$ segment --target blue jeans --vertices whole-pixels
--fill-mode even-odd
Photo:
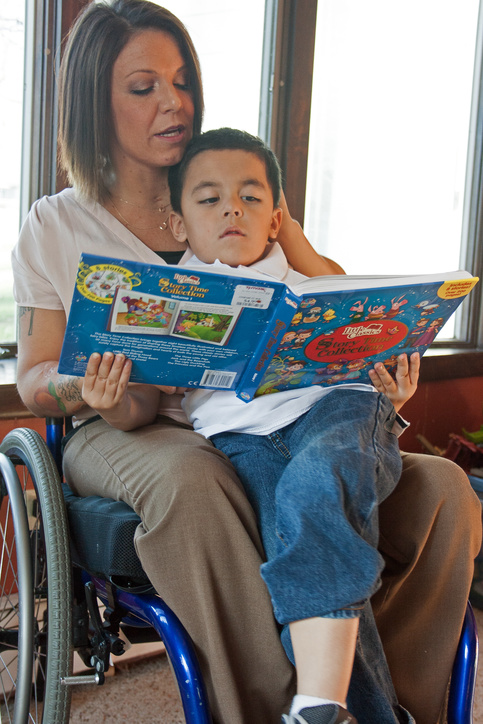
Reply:
[[[231,459],[257,514],[267,559],[260,570],[270,592],[277,620],[282,624],[313,616],[336,617],[361,617],[356,657],[349,695],[349,706],[361,724],[387,724],[410,721],[407,714],[399,709],[368,599],[379,586],[383,561],[377,550],[378,534],[378,506],[395,488],[401,473],[401,460],[396,436],[391,432],[395,416],[394,408],[384,395],[350,390],[334,390],[296,421],[272,434],[261,436],[224,432],[213,437],[212,442]],[[282,639],[288,655],[293,660],[288,627],[284,628]]]

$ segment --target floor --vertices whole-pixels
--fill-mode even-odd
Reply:
[[[483,611],[476,608],[474,608],[475,615],[477,622],[479,632],[480,644],[480,665],[478,670],[474,703],[473,724],[483,724]]]
[[[125,724],[132,722],[139,724],[184,724],[184,719],[170,668],[165,655],[157,653],[123,662],[123,657],[116,660],[114,673],[102,687],[89,686],[74,688],[70,723],[75,724]],[[474,609],[482,643],[482,663],[478,673],[475,696],[473,724],[483,724],[483,610]]]
[[[130,656],[131,651],[121,657],[114,658],[115,666],[110,669],[111,674],[103,686],[89,685],[73,688],[70,724],[184,724],[185,720],[182,712],[182,708],[168,661],[164,653],[147,653],[139,658]]]

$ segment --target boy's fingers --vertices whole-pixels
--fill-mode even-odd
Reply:
[[[387,369],[383,366],[378,372],[386,384],[395,382],[392,376]]]
[[[411,354],[410,361],[410,367],[409,371],[412,382],[416,384],[419,378],[420,364],[420,356],[418,352]]]
[[[402,373],[403,374],[407,374],[408,369],[409,367],[408,358],[406,354],[402,354],[398,356],[397,363],[397,371]]]
[[[420,364],[420,356],[418,352],[416,352],[411,355],[410,359],[410,363],[411,369],[419,370]]]
[[[372,380],[376,387],[378,387],[378,383],[382,388],[389,388],[395,384],[395,380],[382,363],[376,363],[376,364],[373,370],[370,370],[370,376]]]
[[[90,357],[87,365],[84,384],[92,387],[95,384],[118,384],[124,369],[126,362],[126,356],[121,354],[115,355],[111,352],[105,352],[102,356],[99,353],[95,353]],[[130,374],[130,365],[128,365],[129,369]]]
[[[87,365],[82,388],[83,394],[86,393],[92,392],[97,382],[98,378],[98,373],[99,367],[101,363],[102,357],[99,353],[93,353],[90,357]]]
[[[89,358],[86,368],[86,376],[89,375],[97,374],[98,369],[102,358],[99,353],[93,353]]]
[[[116,364],[116,358],[113,353],[109,352],[105,352],[102,357],[102,359],[98,369],[98,377],[99,381],[107,381],[107,380],[112,370],[115,373],[117,369]]]
[[[383,363],[376,363],[375,368],[376,371],[379,376],[380,377],[386,382],[394,381],[392,377]]]
[[[120,375],[119,382],[123,387],[127,387],[129,380],[132,368],[132,363],[130,359],[124,358],[122,363]]]
[[[385,387],[380,379],[377,375],[378,374],[372,374],[371,376],[370,374],[371,381],[373,385],[379,392],[383,392],[385,391]]]
[[[101,379],[104,385],[104,393],[110,396],[116,397],[123,394],[128,383],[131,370],[131,364],[124,355],[119,354],[112,357],[108,357],[106,369],[107,373],[106,377]],[[101,367],[100,372],[101,375]]]

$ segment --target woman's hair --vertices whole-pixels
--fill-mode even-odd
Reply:
[[[200,67],[198,57],[188,32],[179,19],[166,9],[145,0],[105,0],[99,3],[93,1],[79,16],[70,30],[60,69],[59,84],[59,148],[61,164],[67,172],[70,182],[76,186],[80,193],[101,202],[109,195],[109,179],[112,173],[109,157],[110,142],[113,134],[111,103],[111,86],[113,66],[120,53],[131,38],[141,30],[156,29],[170,34],[177,43],[187,67],[194,103],[193,135],[200,134],[203,111],[203,99]]]
[[[191,162],[197,155],[205,151],[214,150],[242,150],[253,154],[261,160],[265,167],[267,178],[273,197],[274,207],[279,206],[282,188],[282,176],[279,163],[273,151],[258,137],[241,130],[225,127],[207,131],[191,139],[186,148],[183,157],[179,163],[169,168],[168,179],[170,190],[171,205],[174,211],[181,214],[181,198],[186,175]]]

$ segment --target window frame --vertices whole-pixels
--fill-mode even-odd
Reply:
[[[270,144],[279,157],[283,171],[285,192],[292,215],[303,224],[304,215],[317,4],[317,0],[266,0],[265,42],[260,113],[260,133]],[[73,21],[89,0],[37,0],[28,4],[27,30],[31,51],[27,55],[27,86],[30,90],[25,100],[25,129],[31,129],[25,134],[22,181],[22,219],[34,201],[42,195],[56,193],[66,186],[66,179],[57,171],[57,99],[55,79],[60,61],[62,41]],[[467,198],[466,261],[479,275],[482,280],[470,298],[467,328],[467,342],[444,347],[436,346],[422,360],[422,379],[447,379],[453,377],[481,376],[483,369],[483,79],[483,53],[478,54],[475,78],[475,107],[473,125],[475,144],[467,186],[470,190]],[[482,39],[480,11],[479,48],[483,45]]]
[[[472,116],[470,120],[469,146],[467,164],[467,169],[462,239],[462,256],[461,265],[465,268],[475,269],[475,273],[480,277],[479,292],[471,295],[467,323],[467,336],[469,340],[468,345],[483,350],[483,183],[483,2],[480,2],[473,87],[473,99]]]
[[[284,188],[291,214],[303,225],[304,214],[313,70],[317,0],[279,0],[277,24],[286,30],[277,32],[277,45],[272,48],[272,60],[274,85],[278,82],[282,90],[272,94],[272,103],[268,140],[280,159],[284,178]],[[464,256],[461,262],[462,267],[472,269],[481,280],[470,297],[466,316],[463,322],[466,341],[435,343],[422,360],[420,381],[479,376],[483,375],[483,3],[480,3],[480,12],[474,80],[473,116],[470,133],[469,159],[467,177],[465,237],[463,242]]]
[[[25,218],[33,202],[42,196],[56,193],[67,185],[66,179],[58,169],[57,158],[57,131],[58,127],[56,78],[59,71],[62,43],[75,18],[89,0],[35,0],[26,4],[25,89],[24,98],[22,170],[21,183],[21,219]]]
[[[284,189],[292,216],[303,225],[307,170],[315,35],[317,0],[278,0],[271,11],[273,29],[266,36],[266,55],[271,69],[262,71],[262,79],[271,78],[269,92],[261,90],[261,116],[265,121],[259,132],[277,155],[282,169]]]

